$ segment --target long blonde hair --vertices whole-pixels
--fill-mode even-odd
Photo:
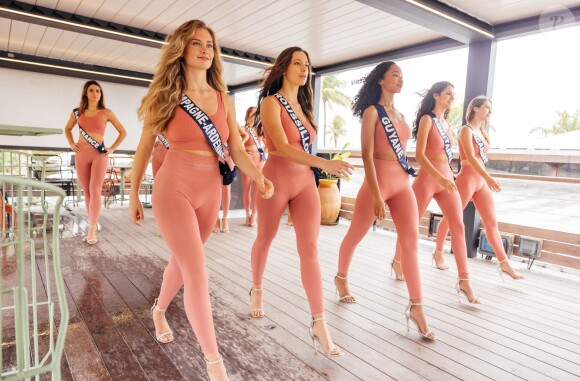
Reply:
[[[475,115],[474,107],[479,107],[478,108],[483,106],[485,102],[491,103],[490,99],[483,95],[481,95],[472,99],[468,105],[466,112],[466,120],[469,124],[472,121]],[[486,140],[488,144],[490,144],[490,140],[488,132],[485,128],[487,126],[483,126],[480,130],[482,134]]]
[[[200,20],[191,20],[184,23],[174,30],[166,39],[166,45],[162,48],[159,62],[148,92],[142,100],[138,113],[139,118],[145,121],[144,126],[156,134],[163,132],[168,122],[173,115],[176,106],[180,103],[182,95],[186,91],[185,62],[183,56],[185,49],[196,29],[201,28],[206,29],[212,37],[214,57],[211,66],[206,73],[206,78],[209,85],[217,91],[226,92],[226,86],[223,77],[223,68],[220,55],[220,49],[213,30]]]

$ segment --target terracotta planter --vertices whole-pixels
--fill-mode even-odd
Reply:
[[[341,205],[341,199],[339,190],[337,186],[338,179],[320,179],[318,190],[321,203],[321,225],[336,225]]]

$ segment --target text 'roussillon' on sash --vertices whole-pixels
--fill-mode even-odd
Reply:
[[[260,143],[256,134],[251,127],[252,126],[247,125],[246,128],[250,134],[257,148],[260,155],[262,161],[266,161],[266,157],[263,148]]]
[[[87,133],[80,125],[78,121],[79,119],[79,108],[74,108],[73,111],[76,121],[79,126],[79,130],[84,139],[100,153],[102,154],[106,154],[107,152],[104,142],[100,143],[98,142]]]
[[[406,156],[399,137],[397,131],[383,106],[379,104],[374,104],[375,107],[378,113],[380,121],[386,134],[388,140],[392,148],[395,153],[400,164],[407,173],[415,178],[417,175],[414,169],[408,165],[407,156]]]
[[[274,95],[286,110],[298,129],[304,151],[311,154],[310,136],[309,132],[292,109],[288,101],[278,92]]]
[[[170,148],[169,142],[165,137],[163,134],[158,134],[158,136],[157,136],[159,140],[167,150],[168,149]]]
[[[487,164],[489,160],[485,152],[485,147],[484,143],[481,139],[478,134],[476,134],[474,130],[468,125],[466,125],[461,128],[467,127],[471,129],[472,137],[479,149],[480,156],[485,166]]]
[[[185,93],[179,105],[181,109],[185,111],[187,115],[189,115],[201,130],[209,144],[218,156],[218,161],[220,173],[223,178],[223,185],[229,185],[236,179],[236,168],[231,168],[226,158],[225,151],[228,148],[226,143],[222,142],[221,138],[217,129],[207,114],[197,106],[195,104]]]
[[[291,119],[292,119],[298,130],[303,148],[306,153],[311,153],[310,133],[292,109],[288,101],[278,92],[274,95],[288,113]],[[315,167],[311,167],[312,172],[313,171],[317,187],[319,183],[319,179],[322,175],[320,169]]]
[[[445,153],[447,157],[449,165],[453,174],[453,170],[451,166],[451,163],[453,159],[453,154],[451,148],[451,142],[449,138],[443,128],[440,122],[436,116],[433,112],[431,112],[427,114],[432,118],[439,133],[444,143],[444,147]]]

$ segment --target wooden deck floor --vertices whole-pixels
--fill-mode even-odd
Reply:
[[[332,227],[322,227],[319,242],[327,318],[335,341],[347,354],[340,359],[329,359],[313,352],[308,334],[309,308],[301,284],[293,229],[283,222],[271,250],[264,280],[266,319],[253,319],[248,316],[249,305],[248,290],[251,286],[250,251],[256,230],[242,226],[242,220],[231,219],[231,233],[214,233],[206,245],[207,264],[210,275],[210,291],[219,345],[232,380],[520,380],[580,380],[580,282],[577,277],[523,270],[527,280],[502,283],[492,263],[477,259],[468,260],[474,288],[485,304],[477,306],[459,304],[454,289],[456,274],[452,256],[445,256],[451,271],[439,271],[429,265],[433,242],[420,241],[420,260],[427,316],[431,327],[440,339],[434,343],[422,340],[413,329],[407,339],[404,312],[408,293],[404,283],[389,278],[388,262],[393,252],[395,235],[385,231],[370,232],[358,248],[349,276],[352,291],[359,303],[350,305],[337,302],[334,292],[333,277],[336,272],[338,247],[348,227],[348,222]],[[102,232],[97,245],[88,247],[79,237],[62,238],[61,250],[71,316],[63,361],[63,380],[204,380],[205,366],[196,340],[185,315],[181,291],[168,309],[168,319],[177,336],[173,343],[165,346],[156,342],[149,308],[157,295],[169,253],[157,231],[150,209],[141,229],[129,222],[126,208],[112,208],[101,213]],[[81,208],[72,212],[82,216]]]

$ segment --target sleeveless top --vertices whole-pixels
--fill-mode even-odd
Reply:
[[[477,133],[476,131],[472,129],[472,134],[477,134],[477,135],[481,140],[484,144],[484,153],[488,154],[487,153],[489,149],[489,145],[487,141],[479,131]],[[471,141],[475,154],[477,158],[481,159],[480,149],[473,138],[472,136]],[[462,143],[460,139],[459,142],[459,151],[460,159],[463,160],[467,160],[465,152],[462,146]],[[465,127],[468,128],[470,127]]]
[[[291,118],[286,110],[279,104],[280,109],[280,113],[282,125],[289,144],[303,151],[303,148],[301,138],[295,123]],[[312,126],[308,119],[302,122],[310,134],[310,143],[312,144],[316,136],[316,132]],[[272,152],[277,150],[269,135],[267,129],[263,129],[266,143],[267,149]]]
[[[374,152],[380,152],[393,151],[393,150],[388,140],[387,135],[380,120],[377,120],[375,127]],[[396,122],[391,121],[399,137],[401,145],[406,152],[407,143],[411,136],[411,129],[404,118],[400,121]]]
[[[174,113],[168,123],[166,128],[163,132],[163,134],[169,142],[170,149],[187,150],[197,150],[215,152],[206,139],[202,131],[192,118],[181,108],[181,107],[176,106]],[[223,93],[216,91],[218,103],[218,109],[214,115],[208,115],[219,133],[222,143],[226,143],[229,137],[229,130],[223,98]]]
[[[89,117],[85,116],[85,114],[80,115],[78,119],[78,124],[88,133],[95,133],[101,135],[101,136],[105,134],[106,125],[107,123],[103,116],[105,109],[100,109],[95,116]]]
[[[425,150],[425,154],[445,154],[445,145],[439,131],[436,126],[434,121],[432,121],[431,128],[428,137]],[[445,132],[449,139],[452,145],[453,143],[453,137],[451,133],[450,129],[445,131]],[[444,125],[441,123],[442,127]]]

